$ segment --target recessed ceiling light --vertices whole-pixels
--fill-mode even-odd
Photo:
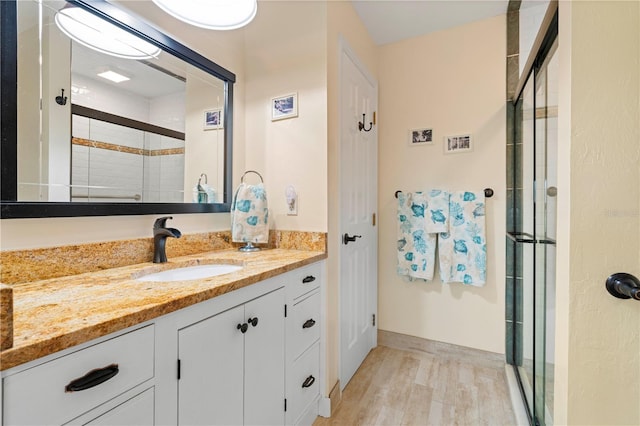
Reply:
[[[96,74],[101,77],[117,83],[130,80],[130,78],[116,72],[110,70],[100,73]]]
[[[255,16],[257,12],[257,0],[152,0],[156,5],[172,16],[189,24],[207,29],[218,30],[230,30],[239,28],[249,23]]]
[[[59,29],[70,38],[83,45],[99,52],[126,59],[147,59],[155,57],[161,52],[159,48],[85,10],[75,6],[66,6],[55,14],[55,21]]]

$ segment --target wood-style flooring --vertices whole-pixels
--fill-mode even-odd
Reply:
[[[344,390],[341,401],[331,418],[318,417],[313,426],[339,425],[512,425],[516,423],[510,400],[505,374],[504,363],[479,359],[475,361],[470,357],[451,351],[440,353],[429,352],[419,348],[410,350],[395,349],[385,346],[379,346],[372,350]]]

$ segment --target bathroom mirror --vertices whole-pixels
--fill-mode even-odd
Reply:
[[[229,212],[231,194],[233,74],[106,1],[25,0],[0,2],[2,49],[2,122],[2,218],[112,215]],[[101,44],[106,38],[124,46],[123,53]],[[74,26],[90,32],[77,37]]]

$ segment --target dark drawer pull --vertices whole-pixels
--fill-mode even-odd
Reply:
[[[312,386],[316,379],[311,375],[304,381],[303,385],[302,383],[302,388],[307,388],[311,386]]]
[[[119,373],[119,369],[118,364],[112,364],[103,368],[95,369],[83,376],[70,382],[65,388],[65,392],[73,392],[85,390],[96,386],[107,381]]]
[[[303,325],[302,328],[304,329],[313,327],[316,323],[316,321],[312,319],[308,319]]]
[[[315,277],[310,275],[310,276],[303,278],[302,283],[309,283],[315,281],[316,278]]]

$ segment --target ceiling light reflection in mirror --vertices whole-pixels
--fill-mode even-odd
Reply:
[[[59,29],[69,37],[82,45],[106,54],[126,59],[148,59],[158,56],[161,50],[157,47],[78,7],[72,6],[66,6],[55,15],[55,22]]]
[[[152,0],[155,4],[167,13],[176,18],[191,25],[212,30],[233,30],[244,26],[253,20],[257,12],[257,0]]]

